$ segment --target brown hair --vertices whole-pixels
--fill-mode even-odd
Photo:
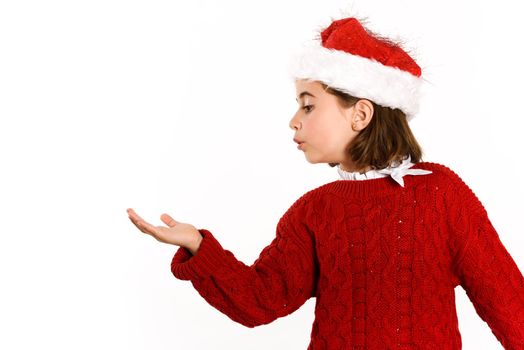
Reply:
[[[347,145],[346,150],[347,154],[351,157],[356,169],[360,170],[369,166],[373,169],[379,170],[388,167],[394,161],[400,162],[409,155],[411,156],[411,162],[416,163],[422,161],[422,149],[413,134],[408,124],[405,113],[399,109],[381,106],[368,99],[367,100],[371,102],[374,108],[372,119],[366,127]],[[340,105],[345,108],[349,108],[358,102],[362,98],[357,98],[339,90],[332,88],[321,82],[326,92],[336,96]],[[331,168],[340,163],[328,163]]]

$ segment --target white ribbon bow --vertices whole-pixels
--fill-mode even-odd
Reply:
[[[415,163],[411,163],[410,154],[407,159],[402,162],[399,166],[393,167],[377,170],[378,173],[389,175],[404,188],[403,176],[408,175],[423,175],[432,173],[432,171],[421,169],[410,169]]]

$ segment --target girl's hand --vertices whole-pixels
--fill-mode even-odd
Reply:
[[[144,220],[132,209],[128,207],[127,212],[130,219],[137,228],[141,231],[152,236],[160,242],[171,244],[184,247],[191,251],[192,254],[195,254],[199,247],[203,236],[200,233],[193,225],[179,222],[170,217],[168,214],[162,214],[160,218],[168,227],[152,225]]]

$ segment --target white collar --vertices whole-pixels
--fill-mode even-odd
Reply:
[[[408,175],[423,175],[432,173],[432,171],[421,169],[408,169],[414,165],[411,161],[410,155],[400,163],[394,161],[391,165],[386,168],[378,170],[374,169],[368,171],[364,173],[361,173],[357,171],[351,172],[346,171],[341,169],[339,163],[337,166],[337,170],[342,179],[349,180],[365,180],[390,176],[404,188],[403,176]]]

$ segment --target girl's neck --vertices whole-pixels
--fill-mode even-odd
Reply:
[[[347,172],[354,172],[358,171],[362,174],[367,172],[372,169],[371,166],[366,167],[362,169],[356,169],[354,165],[352,163],[350,164],[346,164],[340,163],[340,169]]]

